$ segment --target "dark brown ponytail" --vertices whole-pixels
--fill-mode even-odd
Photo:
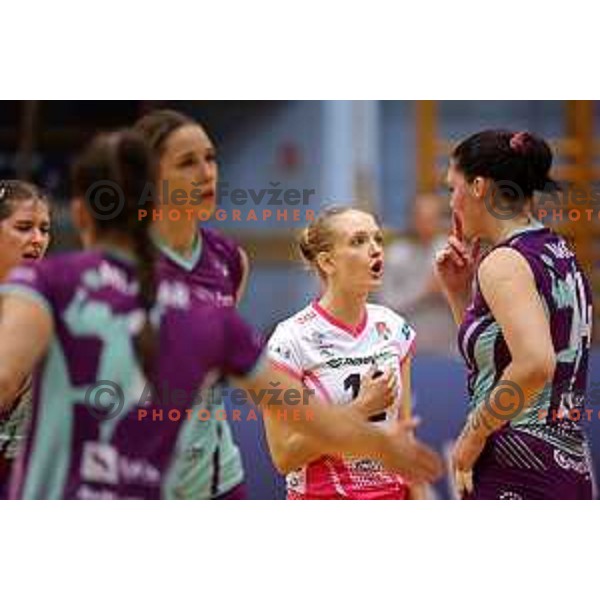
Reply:
[[[157,341],[157,333],[151,319],[152,311],[156,301],[157,287],[155,276],[156,250],[150,235],[151,221],[137,217],[140,203],[149,182],[154,182],[155,170],[151,151],[142,136],[128,129],[114,133],[101,134],[93,139],[76,162],[72,172],[73,192],[75,196],[85,198],[88,210],[94,218],[98,235],[115,233],[129,238],[136,257],[140,301],[144,312],[143,326],[134,339],[135,349],[146,376],[150,381],[154,372]]]

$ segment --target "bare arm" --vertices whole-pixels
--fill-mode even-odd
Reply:
[[[46,351],[50,341],[53,329],[52,317],[44,307],[38,302],[22,295],[11,294],[0,297],[0,411],[9,411],[17,399],[19,390],[25,378],[31,374],[37,362]]]
[[[512,358],[497,384],[483,404],[471,414],[460,436],[454,451],[454,467],[467,483],[463,486],[469,491],[472,486],[470,471],[483,449],[488,436],[507,422],[517,417],[537,396],[540,391],[553,377],[556,359],[549,324],[528,263],[518,252],[510,248],[501,248],[494,251],[482,262],[479,272],[480,287],[493,315],[501,328]]]
[[[510,248],[501,248],[492,253],[489,258],[482,263],[480,271],[480,284],[482,292],[491,311],[501,328],[512,358],[500,379],[514,383],[523,393],[524,406],[518,406],[504,419],[493,416],[506,414],[506,400],[502,399],[500,386],[493,390],[488,401],[477,411],[481,421],[488,424],[488,429],[492,431],[500,427],[508,420],[514,418],[536,398],[537,394],[553,377],[556,361],[549,323],[537,290],[533,274],[526,260],[516,251]]]
[[[389,430],[377,427],[367,422],[355,411],[343,406],[332,406],[311,397],[304,403],[295,406],[277,405],[277,409],[287,414],[294,409],[300,411],[300,420],[288,420],[288,425],[296,431],[309,437],[320,454],[348,454],[381,460],[388,469],[398,472],[410,479],[416,481],[435,479],[442,472],[442,464],[437,454],[414,439],[409,433],[412,429],[412,423],[398,424]],[[283,390],[296,390],[301,397],[302,389],[301,382],[273,365],[269,364],[250,377],[239,381],[240,386],[255,392],[271,388],[273,382],[277,382]]]
[[[311,462],[323,455],[321,448],[310,436],[295,430],[288,425],[286,421],[266,410],[264,418],[267,439],[274,465],[281,473],[286,474]],[[361,418],[365,420],[374,415],[379,414],[393,403],[395,396],[396,384],[393,372],[384,373],[380,377],[376,377],[374,368],[362,378],[358,398],[344,407],[348,410],[352,410]]]
[[[318,443],[314,442],[311,437],[295,430],[284,421],[274,416],[267,411],[264,415],[265,430],[268,444],[273,463],[279,472],[284,475],[305,465],[319,458],[323,453]]]

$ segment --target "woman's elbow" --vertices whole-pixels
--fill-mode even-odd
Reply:
[[[276,469],[280,474],[285,475],[300,468],[306,464],[308,456],[304,438],[293,434],[284,441],[270,447],[271,453],[272,461]]]
[[[290,452],[279,448],[277,451],[271,451],[271,456],[273,464],[278,473],[284,476],[297,469],[302,465],[297,464],[297,458]]]
[[[291,461],[285,459],[281,457],[272,457],[273,463],[275,468],[280,475],[285,476],[295,469],[291,466]]]
[[[545,353],[532,356],[526,361],[525,378],[530,385],[536,387],[543,387],[553,380],[556,367],[556,356],[553,350]]]

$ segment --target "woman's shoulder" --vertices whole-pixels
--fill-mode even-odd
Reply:
[[[366,303],[367,311],[368,315],[371,320],[379,319],[383,319],[391,321],[395,323],[403,325],[408,322],[406,318],[394,310],[384,305],[375,303]]]
[[[277,329],[289,331],[294,331],[303,328],[319,316],[312,302],[303,308],[282,320],[277,325]]]
[[[202,227],[200,231],[203,246],[211,249],[220,254],[226,258],[232,255],[239,255],[240,247],[238,243],[218,230]]]

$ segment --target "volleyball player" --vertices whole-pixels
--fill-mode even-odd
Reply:
[[[382,282],[384,267],[383,234],[374,217],[366,212],[349,207],[330,207],[322,212],[304,231],[300,243],[300,249],[304,258],[319,276],[323,289],[322,296],[293,316],[278,325],[269,343],[272,359],[331,402],[352,403],[364,382],[383,373],[392,374],[390,381],[397,384],[392,405],[365,411],[365,417],[378,421],[410,421],[410,363],[416,333],[401,316],[383,306],[367,303],[368,295],[379,288]],[[411,488],[405,479],[386,470],[380,462],[362,458],[326,456],[301,433],[290,432],[283,422],[272,419],[266,416],[267,435],[274,462],[280,471],[287,474],[288,499],[408,499]]]
[[[36,261],[44,257],[50,241],[50,209],[49,198],[36,186],[27,182],[15,180],[0,180],[0,282],[4,281],[11,270],[20,263],[27,260]],[[0,411],[0,500],[7,495],[7,487],[11,466],[17,454],[31,411],[31,393],[28,376],[19,389],[13,408],[8,413]]]
[[[295,380],[261,359],[262,347],[257,337],[232,309],[195,297],[192,287],[162,274],[156,279],[154,248],[150,242],[148,221],[137,219],[138,199],[147,182],[154,179],[150,158],[143,140],[129,131],[102,135],[93,141],[74,167],[73,216],[86,250],[54,257],[40,264],[16,269],[2,288],[2,317],[0,321],[0,408],[11,407],[19,382],[39,364],[34,376],[32,425],[12,475],[11,498],[160,498],[171,469],[175,446],[182,420],[140,418],[139,399],[148,382],[156,388],[144,406],[171,409],[177,400],[163,390],[184,392],[188,407],[209,371],[217,369],[238,377],[245,387],[256,390],[267,388],[270,381],[279,380],[284,388],[299,389]],[[360,420],[352,410],[340,411],[311,402],[298,406],[304,418],[292,426],[309,435],[324,451],[352,453],[381,458],[391,467],[412,477],[430,479],[440,474],[438,456],[413,440],[401,427],[386,433]],[[110,182],[124,208],[109,220],[97,212],[89,191],[101,181]],[[99,405],[93,412],[89,403],[90,388],[109,383],[123,391],[121,404],[115,413]]]
[[[201,209],[208,220],[216,206],[218,171],[216,149],[208,134],[201,125],[186,115],[170,110],[157,110],[142,117],[133,128],[142,134],[154,152],[158,165],[156,192],[161,204],[156,208],[163,213],[163,217],[154,221],[154,237],[160,253],[161,268],[172,277],[177,277],[194,287],[195,292],[225,306],[234,306],[242,299],[249,271],[249,264],[246,252],[232,240],[215,230],[201,227],[197,214]],[[169,498],[194,499],[214,498],[243,499],[247,498],[241,455],[226,421],[204,423],[193,420],[182,429],[178,447],[178,458],[172,485],[165,490]],[[141,208],[148,210],[149,220],[152,213],[144,203]],[[175,213],[179,213],[179,218],[168,218]],[[182,198],[172,203],[177,194]],[[194,217],[187,213],[192,208]]]
[[[469,372],[470,413],[454,449],[453,459],[458,489],[464,498],[503,499],[591,498],[591,481],[585,436],[580,422],[563,416],[583,409],[587,386],[588,355],[591,341],[592,303],[589,282],[564,239],[532,217],[533,191],[547,190],[555,185],[549,178],[553,155],[546,141],[528,132],[489,130],[472,135],[459,144],[452,153],[447,176],[455,222],[455,231],[437,257],[437,270],[459,328],[459,344]],[[480,242],[492,247],[481,261],[477,256]]]

